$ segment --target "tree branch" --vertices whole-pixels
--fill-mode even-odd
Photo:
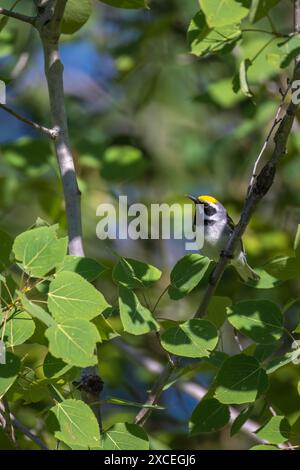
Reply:
[[[31,120],[20,115],[7,106],[3,104],[0,103],[0,108],[1,108],[13,116],[17,119],[29,125],[48,137],[50,137],[53,141],[57,138],[59,133],[57,129],[55,128],[50,129],[32,121]]]
[[[75,165],[69,140],[68,126],[64,100],[63,67],[60,57],[58,41],[60,34],[60,25],[66,2],[66,0],[57,0],[52,20],[40,27],[40,34],[43,46],[45,66],[45,73],[47,81],[53,127],[59,130],[59,134],[55,142],[55,149],[61,175],[65,200],[69,242],[69,255],[84,256],[82,236],[80,199],[81,194],[78,187],[76,173]]]
[[[25,23],[31,24],[33,26],[35,25],[36,17],[32,17],[21,14],[4,8],[0,8],[0,14],[8,17],[16,19]]]
[[[194,317],[201,317],[205,315],[209,305],[229,261],[232,257],[236,246],[245,231],[256,208],[259,203],[268,192],[273,183],[279,161],[285,155],[287,143],[290,134],[297,109],[297,105],[291,100],[281,120],[278,122],[278,111],[271,129],[271,133],[279,122],[280,122],[274,136],[274,148],[271,157],[256,177],[256,171],[262,152],[256,160],[248,188],[244,205],[240,219],[231,236],[223,253],[221,254],[218,262],[211,274],[208,286],[201,303]],[[300,0],[294,0],[295,30],[298,35],[300,34]],[[300,58],[299,54],[295,61],[293,80],[299,80],[300,76]],[[262,150],[264,151],[270,139],[269,135]],[[283,108],[281,104],[279,111]]]
[[[147,357],[143,352],[125,344],[120,341],[116,341],[119,348],[123,350],[138,364],[147,369],[147,370],[160,376],[164,374],[165,370],[164,366],[159,362],[154,359]],[[190,396],[200,401],[207,393],[207,389],[192,381],[186,382],[179,382],[177,386],[180,389]],[[260,424],[250,419],[243,425],[240,431],[250,436],[254,440],[261,443],[265,443],[254,432],[260,427]],[[230,406],[230,419],[229,423],[232,424],[235,419],[239,415],[240,411],[232,406]],[[136,424],[144,424],[146,420],[137,419],[140,414],[141,417],[141,412],[139,412],[135,420]],[[145,416],[147,420],[153,410],[148,409],[149,413]],[[164,384],[165,385],[169,379],[169,376]],[[154,404],[147,401],[146,404]]]
[[[16,428],[25,435],[31,440],[39,447],[43,450],[49,450],[48,448],[43,442],[40,438],[35,435],[22,423],[11,413],[7,417],[6,407],[4,403],[0,402],[0,411],[4,413],[6,417],[1,418],[2,414],[0,412],[0,426],[5,428],[7,426],[11,426],[11,425]],[[14,440],[14,445],[15,443],[15,438]]]

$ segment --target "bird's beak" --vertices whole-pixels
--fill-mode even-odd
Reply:
[[[196,196],[188,195],[189,194],[185,195],[196,204],[200,202],[199,201],[198,198],[194,197]]]

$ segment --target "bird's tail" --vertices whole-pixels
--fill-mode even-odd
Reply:
[[[244,282],[255,282],[259,281],[260,277],[249,265],[247,262],[245,255],[244,254],[237,259],[232,260],[232,264],[235,268],[240,276]]]

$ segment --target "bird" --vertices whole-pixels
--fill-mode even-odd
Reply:
[[[225,249],[228,241],[235,227],[234,222],[228,214],[226,208],[215,197],[208,195],[201,195],[196,197],[192,195],[187,195],[188,198],[193,201],[197,211],[200,206],[204,214],[204,243],[201,252],[203,255],[214,261],[218,261],[219,257]],[[242,240],[239,240],[238,245],[230,262],[236,270],[241,278],[245,282],[257,282],[260,278],[258,274],[249,266],[243,244]],[[194,226],[196,226],[196,216],[195,214]]]

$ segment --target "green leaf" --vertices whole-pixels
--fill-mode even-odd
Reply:
[[[43,367],[43,371],[46,378],[52,379],[56,379],[61,377],[65,375],[71,371],[72,370],[76,370],[73,366],[64,362],[59,358],[55,358],[50,352],[48,352],[44,360]]]
[[[121,399],[112,397],[110,397],[105,400],[106,403],[116,404],[117,405],[134,407],[141,408],[157,410],[162,410],[165,408],[163,407],[158,405],[154,405],[139,403]]]
[[[284,416],[273,416],[270,420],[259,429],[255,433],[259,438],[272,444],[280,444],[288,440],[291,428],[287,420]]]
[[[247,72],[252,63],[250,59],[243,59],[240,65],[239,72],[239,78],[240,88],[243,94],[247,97],[253,98],[253,94],[250,88],[248,81]]]
[[[72,399],[68,399],[60,403],[50,409],[51,416],[50,417],[51,427],[55,428],[55,438],[62,441],[70,447],[73,448],[78,446],[83,449],[100,449],[100,434],[97,420],[93,412],[87,404],[79,400]]]
[[[66,255],[62,263],[57,266],[57,271],[68,271],[77,273],[88,281],[91,282],[98,278],[106,269],[106,268],[93,259],[89,258],[74,256]]]
[[[266,265],[264,267],[267,272],[279,280],[286,281],[299,278],[300,274],[300,258],[292,257],[280,257],[282,258],[277,258],[273,260]]]
[[[62,34],[73,34],[79,30],[88,20],[92,12],[92,5],[91,0],[68,0],[66,6],[63,17],[61,28]]]
[[[230,418],[230,414],[228,406],[220,403],[214,398],[210,399],[204,399],[197,405],[192,414],[189,425],[190,433],[193,436],[202,433],[214,432],[224,427],[228,423]]]
[[[205,319],[211,322],[218,329],[221,327],[227,318],[226,308],[230,306],[232,302],[230,298],[228,297],[214,296],[211,300],[208,309],[208,311],[204,318]]]
[[[99,335],[95,325],[86,320],[74,319],[66,319],[63,323],[52,326],[46,330],[45,335],[49,342],[49,349],[52,355],[57,358],[61,358],[65,363],[80,367],[85,367],[93,365],[97,363],[97,358],[94,354],[96,343],[100,341]]]
[[[17,236],[13,245],[13,249],[16,259],[21,262],[25,272],[34,277],[42,277],[55,268],[57,264],[62,262],[66,253],[68,240],[65,238],[57,239],[56,234],[56,226],[52,227],[41,227],[29,230]]]
[[[254,23],[258,21],[267,15],[272,8],[278,4],[280,0],[252,0],[252,3],[249,17],[251,22]]]
[[[266,373],[260,366],[258,362],[255,358],[241,354],[226,359],[216,377],[215,382],[216,387],[215,392],[215,396],[221,403],[230,404],[240,404],[252,402],[262,393],[265,392],[268,386],[268,381]]]
[[[248,15],[249,11],[250,4],[250,0],[199,0],[200,6],[204,13],[206,17],[207,22],[210,27],[218,27],[240,22],[244,18]]]
[[[169,352],[179,356],[197,358],[208,357],[210,352],[215,348],[218,342],[218,334],[217,330],[213,324],[206,320],[198,319],[192,319],[182,324],[166,329],[161,335],[161,345]]]
[[[258,275],[259,276],[259,280],[257,281],[253,281],[249,280],[249,281],[245,283],[250,287],[257,289],[272,289],[277,286],[281,285],[282,282],[269,274],[264,270],[262,269],[256,268],[255,271]]]
[[[92,323],[96,326],[100,336],[101,340],[102,341],[106,341],[114,338],[120,336],[120,335],[112,326],[109,320],[102,314],[100,314],[94,319],[93,319]]]
[[[235,92],[233,86],[231,78],[226,78],[210,83],[207,89],[207,92],[212,101],[218,105],[224,108],[231,108],[236,105],[245,98],[241,92]]]
[[[159,325],[148,308],[144,307],[140,302],[137,296],[130,290],[125,287],[120,286],[119,291],[119,303],[120,315],[123,326],[125,331],[134,335],[140,335],[159,330]]]
[[[6,352],[6,364],[0,364],[0,400],[4,396],[8,389],[9,389],[16,379],[20,370],[21,363],[19,358],[10,352]]]
[[[274,372],[280,368],[292,362],[297,366],[300,362],[300,349],[298,345],[298,348],[291,352],[289,352],[281,356],[275,358],[270,361],[267,366],[266,369],[267,374],[270,374]]]
[[[122,146],[112,146],[106,149],[101,160],[101,176],[108,181],[130,180],[141,175],[148,166],[148,162],[140,149],[133,147],[124,145]]]
[[[120,257],[120,258],[113,270],[113,278],[116,283],[132,289],[142,287],[149,287],[159,280],[162,274],[160,270],[153,266],[133,259]]]
[[[297,231],[294,242],[294,249],[296,258],[300,258],[300,225],[298,225]],[[1,239],[1,234],[0,237]]]
[[[277,447],[272,445],[262,444],[258,444],[260,445],[256,445],[250,448],[249,450],[258,451],[272,451],[277,450],[275,451],[279,451],[281,450]]]
[[[147,0],[100,0],[101,2],[109,5],[114,7],[128,9],[133,9],[148,8]]]
[[[243,426],[250,417],[253,411],[253,405],[250,406],[242,410],[238,416],[235,419],[231,427],[230,434],[230,436],[232,436],[238,433]]]
[[[241,31],[238,25],[234,24],[230,24],[222,27],[214,28],[213,29],[208,26],[204,15],[202,11],[199,11],[192,20],[189,26],[187,36],[188,44],[192,53],[199,57],[204,56],[209,53],[224,52],[228,49],[230,50],[241,36]]]
[[[128,423],[117,423],[111,428],[102,435],[102,450],[149,450],[149,443],[147,435],[143,429],[143,428],[137,425]]]
[[[170,296],[173,300],[177,300],[185,296],[195,288],[203,277],[211,261],[207,258],[197,254],[191,254],[185,256],[178,261],[174,267],[172,271],[170,276],[171,280],[171,284],[168,291]]]
[[[56,324],[54,320],[44,309],[30,301],[27,298],[22,292],[18,291],[18,296],[20,299],[23,307],[25,311],[29,313],[32,317],[37,319],[43,323],[47,326],[51,326]]]
[[[10,255],[12,248],[13,244],[13,240],[7,233],[0,230],[0,271],[1,271],[10,265]]]
[[[15,346],[23,344],[27,340],[33,335],[35,328],[35,324],[31,317],[28,313],[21,311],[11,313],[6,322],[4,336],[4,340],[6,344],[6,347],[14,348]],[[2,337],[4,325],[0,329],[0,337]]]
[[[66,319],[81,319],[90,320],[105,310],[109,305],[106,301],[103,295],[77,273],[69,272],[59,272],[51,282],[50,285],[48,297],[48,307],[54,318],[58,321],[63,321]]]
[[[265,344],[269,344],[278,341],[281,337],[283,333],[283,318],[280,310],[275,303],[265,300],[250,300],[238,303],[227,309],[228,315],[228,320],[232,326],[245,335],[249,337],[258,343]]]

